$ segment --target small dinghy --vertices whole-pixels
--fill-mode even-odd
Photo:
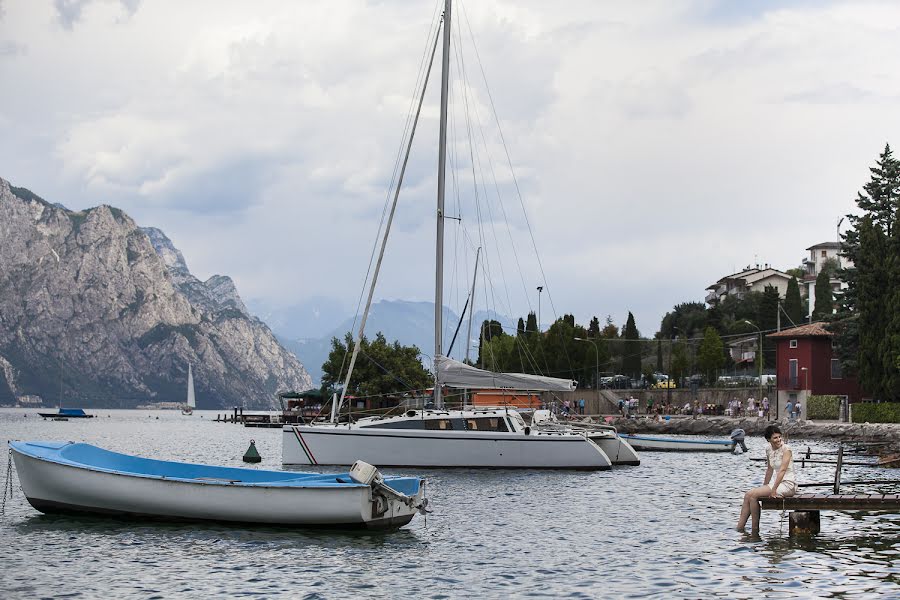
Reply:
[[[738,441],[732,440],[698,440],[687,438],[665,438],[637,435],[618,433],[619,437],[627,441],[637,451],[667,451],[690,452],[733,452]]]
[[[262,470],[162,461],[112,452],[89,444],[68,442],[16,442],[9,443],[24,495],[34,508],[45,513],[90,513],[147,519],[235,522],[285,526],[395,528],[407,524],[417,512],[425,510],[424,482],[418,477],[384,477],[371,465],[358,460],[347,474],[325,474]]]

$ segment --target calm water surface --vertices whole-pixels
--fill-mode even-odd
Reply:
[[[752,438],[749,455],[642,453],[642,465],[595,473],[452,470],[389,470],[395,474],[424,474],[434,513],[392,533],[348,533],[186,524],[152,524],[41,515],[27,504],[18,485],[0,524],[0,597],[153,598],[216,596],[339,598],[350,597],[589,597],[732,598],[785,597],[900,598],[900,516],[822,512],[822,533],[808,541],[787,538],[787,522],[776,512],[764,512],[759,539],[733,531],[743,490],[761,482],[764,466],[748,458],[763,456],[763,438]],[[199,411],[187,418],[174,411],[91,411],[99,418],[61,422],[41,420],[34,411],[1,409],[0,430],[3,440],[73,440],[149,457],[239,466],[252,437],[264,459],[259,468],[281,469],[281,432],[212,422],[216,412]],[[898,472],[849,467],[842,479],[898,478]],[[834,477],[831,465],[799,469],[800,481],[829,481]],[[836,446],[824,442],[789,440],[795,449],[833,450]],[[853,490],[896,494],[899,486],[883,483]]]

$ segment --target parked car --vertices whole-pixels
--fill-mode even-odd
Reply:
[[[667,380],[658,381],[658,382],[652,386],[655,389],[673,389],[677,387],[677,386],[674,380],[669,379]]]

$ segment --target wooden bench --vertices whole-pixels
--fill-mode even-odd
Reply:
[[[789,527],[789,535],[818,533],[820,529],[820,522],[819,511],[824,510],[884,512],[900,512],[900,494],[802,494],[791,497],[785,498],[776,498],[768,497],[761,499],[761,509],[766,510],[790,510]]]

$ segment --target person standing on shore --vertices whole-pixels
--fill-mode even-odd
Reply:
[[[789,399],[786,404],[785,409],[785,411],[787,415],[789,421],[792,421],[794,416],[793,405],[792,401]]]
[[[752,517],[752,533],[758,533],[760,516],[760,499],[766,497],[783,498],[793,496],[797,490],[797,485],[794,470],[792,451],[788,445],[784,443],[782,432],[777,425],[769,425],[766,429],[764,435],[769,444],[766,448],[766,470],[764,478],[764,485],[750,490],[744,496],[742,507],[737,527],[737,531],[743,531],[746,525],[747,520]]]
[[[767,397],[762,398],[762,403],[763,415],[766,420],[770,419],[769,418],[769,412],[770,408],[769,405],[769,401]]]

